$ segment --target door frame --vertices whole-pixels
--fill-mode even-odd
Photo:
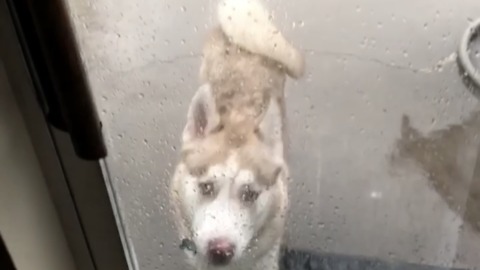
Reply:
[[[72,142],[71,134],[54,127],[47,117],[42,96],[49,86],[44,83],[40,77],[38,67],[32,58],[43,52],[37,48],[32,48],[33,44],[26,42],[26,34],[22,26],[22,18],[13,5],[14,0],[0,0],[0,57],[0,61],[3,62],[9,83],[14,91],[14,95],[19,106],[51,195],[61,222],[67,240],[78,269],[93,270],[120,270],[137,269],[133,254],[129,249],[117,205],[115,195],[112,191],[107,169],[102,158],[88,160],[80,158]],[[49,80],[57,80],[53,75]]]

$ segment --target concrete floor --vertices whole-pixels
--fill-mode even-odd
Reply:
[[[303,80],[289,83],[287,90],[291,141],[290,162],[294,180],[291,185],[292,202],[287,239],[291,246],[323,251],[446,266],[454,265],[480,269],[479,209],[480,175],[474,176],[475,164],[479,143],[480,121],[478,100],[463,84],[458,73],[454,54],[461,36],[469,23],[480,14],[480,2],[476,0],[347,0],[298,1],[273,0],[268,3],[276,12],[276,21],[285,34],[307,53],[308,74]],[[212,22],[211,11],[215,1],[103,0],[92,2],[69,0],[84,58],[105,126],[110,152],[108,163],[111,168],[128,237],[141,269],[183,269],[184,257],[179,250],[166,205],[166,186],[178,155],[177,150],[189,100],[197,87],[197,74],[201,41]]]

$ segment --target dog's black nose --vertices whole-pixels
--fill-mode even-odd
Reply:
[[[210,241],[208,245],[208,256],[209,262],[213,265],[219,266],[226,265],[230,262],[234,255],[235,250],[235,246],[227,240],[225,239],[217,239]]]

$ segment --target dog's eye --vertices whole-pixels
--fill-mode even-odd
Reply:
[[[258,192],[254,190],[249,186],[248,185],[244,187],[241,193],[241,197],[242,201],[247,202],[254,202],[259,196],[259,192]]]
[[[201,190],[202,195],[206,196],[210,196],[213,195],[214,191],[214,184],[212,183],[200,183],[199,186],[200,192]]]

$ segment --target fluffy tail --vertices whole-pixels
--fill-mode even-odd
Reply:
[[[301,77],[304,72],[304,59],[301,53],[289,43],[272,22],[268,12],[258,0],[221,0],[218,7],[218,18],[223,31],[232,42],[246,50],[272,59],[283,65],[289,75],[295,78]]]

